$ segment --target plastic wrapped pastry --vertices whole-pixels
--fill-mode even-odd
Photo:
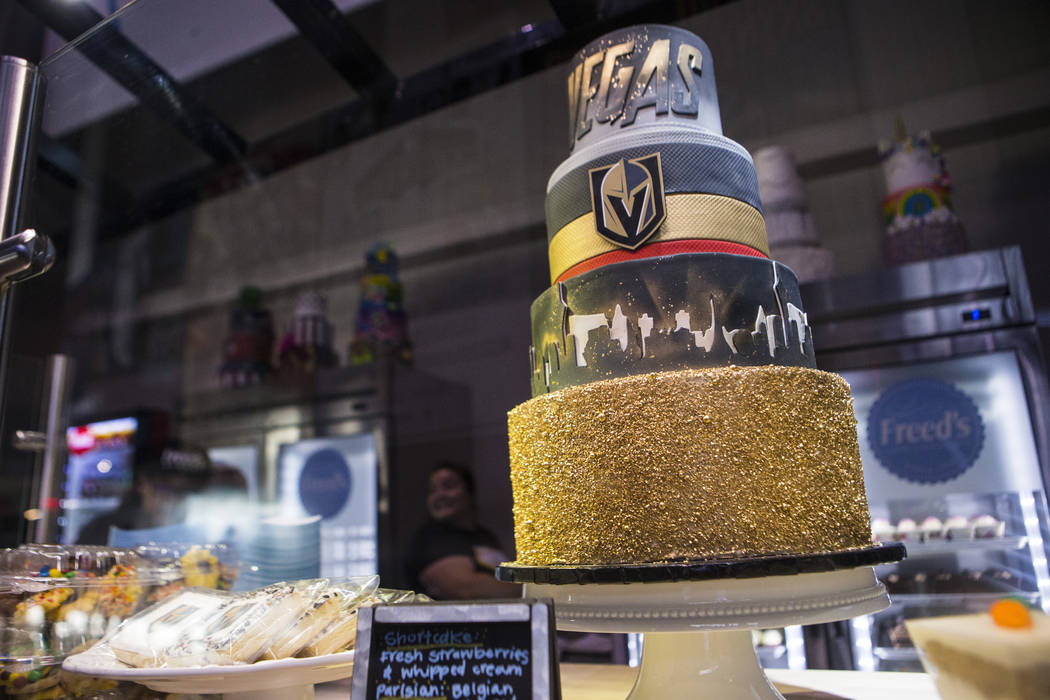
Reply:
[[[281,630],[268,646],[262,657],[268,659],[282,659],[294,656],[339,617],[342,611],[341,600],[342,596],[337,590],[326,590],[316,598],[300,616],[292,624]]]
[[[339,652],[353,647],[356,638],[357,610],[363,604],[373,604],[379,600],[376,596],[379,577],[374,577],[360,588],[357,595],[345,596],[341,599],[340,612],[328,625],[318,631],[307,644],[296,653],[300,656],[305,657],[320,656]]]
[[[338,581],[318,579],[276,584],[242,594],[188,588],[130,618],[105,640],[118,660],[131,666],[177,668],[252,663],[261,659],[276,659],[332,653],[346,649],[353,643],[357,607],[363,604],[416,598],[410,591],[385,592],[377,590],[378,576]]]
[[[222,665],[254,662],[275,638],[297,622],[309,610],[321,586],[313,582],[303,585],[279,585],[270,586],[242,597],[236,597],[208,622],[200,639],[189,639],[169,651],[169,665],[202,665],[195,658],[195,649],[204,653],[203,663]]]
[[[324,655],[352,649],[356,640],[357,611],[363,605],[411,603],[416,602],[430,602],[430,598],[426,595],[407,590],[395,589],[378,589],[366,599],[348,609],[299,653],[301,657]]]
[[[134,667],[153,667],[166,665],[167,661],[163,656],[163,652],[194,633],[190,630],[200,629],[204,622],[219,611],[226,601],[222,597],[194,591],[184,591],[128,619],[108,640],[109,646],[120,661]]]

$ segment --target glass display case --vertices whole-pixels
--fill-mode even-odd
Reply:
[[[1050,606],[1046,560],[1046,504],[1042,490],[1033,493],[951,494],[936,500],[888,501],[889,511],[903,515],[897,522],[912,520],[919,523],[935,519],[943,525],[936,529],[930,521],[925,532],[908,534],[908,560],[892,567],[880,567],[879,576],[890,592],[892,607],[867,619],[852,621],[859,639],[869,638],[876,667],[881,670],[921,670],[918,656],[910,641],[904,621],[911,618],[983,612],[994,602],[1005,597],[1017,598],[1034,607],[1046,608]],[[923,515],[919,521],[909,516],[940,512],[943,516]]]
[[[315,2],[136,0],[105,18],[83,3],[44,0],[23,3],[62,38],[39,69],[48,93],[34,150],[41,166],[17,221],[55,235],[59,265],[14,307],[14,328],[41,353],[67,352],[76,378],[48,433],[64,440],[66,427],[148,408],[170,413],[180,436],[208,447],[213,460],[242,474],[250,500],[301,509],[302,472],[311,455],[333,448],[366,455],[367,522],[351,522],[344,507],[330,515],[327,556],[334,572],[382,569],[390,583],[405,583],[396,558],[422,514],[421,468],[441,456],[475,464],[487,495],[482,514],[510,545],[510,496],[506,476],[506,410],[527,397],[528,303],[548,284],[542,184],[565,155],[563,63],[588,40],[610,29],[643,21],[682,24],[712,42],[719,65],[725,123],[749,150],[779,139],[796,147],[821,225],[832,246],[865,258],[882,230],[871,185],[879,165],[870,124],[901,105],[949,132],[954,147],[990,148],[989,131],[1003,134],[1004,152],[1030,152],[1046,121],[1039,57],[1046,40],[1041,23],[969,6],[966,21],[913,40],[859,5],[840,15],[803,6],[645,2],[575,3],[515,2],[477,12],[471,3]],[[898,474],[875,478],[884,461],[907,460],[907,449],[880,455],[866,432],[861,435],[876,535],[908,544],[909,560],[880,570],[895,603],[887,612],[853,621],[852,665],[864,669],[918,669],[901,623],[907,617],[978,609],[1005,592],[1047,607],[1047,389],[1033,308],[1018,251],[1011,248],[876,275],[889,287],[852,278],[803,290],[822,367],[841,372],[851,381],[862,426],[881,397],[901,383],[933,378],[970,397],[982,420],[981,440],[957,443],[976,452],[961,474],[923,485]],[[219,379],[231,308],[243,286],[257,284],[281,334],[303,290],[328,297],[341,372],[368,375],[348,363],[367,250],[382,237],[402,253],[420,373],[433,381],[406,384],[392,404],[360,410],[323,382],[303,393],[274,384],[231,391]],[[902,81],[896,65],[881,58],[888,39],[921,47],[922,56],[949,56],[960,34],[980,23],[999,28],[983,40],[984,72],[929,65],[927,78]],[[960,429],[963,409],[875,427],[870,433],[906,448]],[[809,651],[802,627],[762,630],[754,640],[764,666],[804,669]],[[19,533],[34,502],[66,506],[60,524],[75,530],[81,500],[61,497],[61,454],[53,492],[16,483]],[[69,487],[126,486],[127,472],[100,456]],[[982,171],[961,184],[975,209],[992,204],[974,192],[993,189]],[[1038,206],[995,206],[1022,222],[1021,212],[1043,212],[1041,188],[1024,186]],[[1008,42],[1029,58],[991,59]],[[973,94],[1013,94],[995,105]],[[918,8],[929,23],[943,24],[933,8]],[[972,85],[956,78],[978,73],[985,82]],[[311,17],[310,9],[328,5],[338,11]],[[793,47],[833,46],[817,55]],[[828,62],[827,53],[860,58]],[[876,105],[868,113],[842,105]]]
[[[851,385],[875,540],[905,542],[909,556],[899,564],[879,567],[878,572],[890,593],[892,606],[879,614],[852,620],[853,660],[857,668],[888,670],[921,670],[920,660],[907,635],[906,619],[983,611],[1003,596],[1015,596],[1034,606],[1050,611],[1050,582],[1046,476],[1046,378],[1019,251],[1006,248],[905,266],[853,283],[880,288],[881,313],[835,305],[834,284],[811,287],[813,315],[830,320],[816,326],[818,364],[839,371]]]

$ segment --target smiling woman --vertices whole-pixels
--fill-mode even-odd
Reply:
[[[478,523],[474,498],[474,480],[469,468],[456,463],[441,462],[431,470],[427,484],[426,506],[429,518],[413,538],[407,562],[407,573],[414,589],[437,599],[461,599],[520,596],[520,586],[496,581],[493,571],[497,565],[508,560],[495,535]]]

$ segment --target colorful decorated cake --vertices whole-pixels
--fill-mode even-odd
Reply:
[[[755,169],[747,150],[722,135],[711,52],[697,36],[675,27],[639,26],[611,33],[587,45],[572,61],[568,82],[571,155],[555,171],[548,184],[546,205],[551,285],[532,305],[532,398],[509,412],[509,437],[518,566],[608,565],[848,552],[870,546],[869,517],[849,387],[840,377],[815,369],[813,341],[793,271],[770,258]]]
[[[906,134],[903,124],[898,119],[896,141],[879,143],[879,153],[888,194],[883,203],[883,210],[886,227],[886,237],[884,243],[884,260],[888,266],[966,252],[967,240],[964,228],[952,209],[950,197],[951,183],[943,156],[927,130],[914,137]]]
[[[412,347],[408,337],[406,317],[402,299],[402,287],[399,277],[397,254],[392,247],[384,243],[377,243],[368,250],[361,280],[361,296],[355,322],[354,335],[349,350],[349,364],[354,365],[370,363],[381,357],[392,357],[409,364],[412,359]]]
[[[327,317],[328,303],[327,298],[316,292],[308,291],[300,294],[296,300],[293,317],[289,330],[283,339],[279,351],[279,370],[286,376],[308,375],[320,368],[333,367],[339,362],[332,345],[332,326]]]
[[[238,387],[258,384],[268,380],[273,372],[272,357],[274,338],[272,314],[261,306],[261,290],[255,287],[245,287],[241,291],[237,306],[230,312],[229,332],[223,347],[223,361],[220,367],[220,380],[223,387]]]

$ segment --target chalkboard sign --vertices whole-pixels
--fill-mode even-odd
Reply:
[[[446,700],[561,700],[557,663],[553,602],[541,599],[515,599],[468,602],[430,603],[367,607],[359,609],[352,692],[352,700],[380,700],[398,698],[434,698]]]

